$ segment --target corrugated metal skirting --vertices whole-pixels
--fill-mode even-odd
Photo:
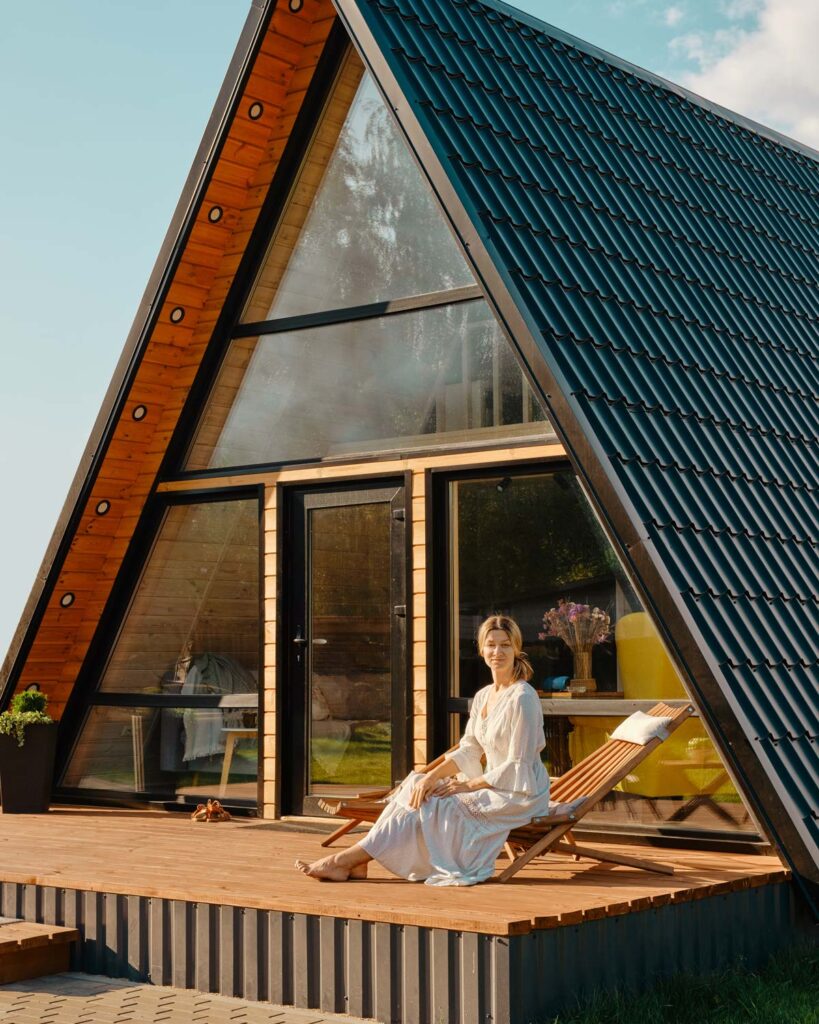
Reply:
[[[505,937],[218,905],[1,882],[0,914],[79,928],[83,939],[73,967],[84,971],[285,1004],[409,1024],[518,1024],[561,1009],[601,988],[642,987],[673,970],[709,971],[742,956],[753,963],[796,938],[797,909],[791,885],[782,883],[521,936]]]

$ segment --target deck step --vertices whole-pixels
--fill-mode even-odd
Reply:
[[[66,971],[70,968],[71,945],[79,940],[79,931],[75,928],[25,922],[18,919],[0,918],[0,985]]]

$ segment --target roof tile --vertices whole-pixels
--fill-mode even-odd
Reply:
[[[737,703],[743,708],[777,786],[788,793],[819,850],[816,738],[819,730],[819,556],[817,552],[819,360],[819,164],[813,156],[626,66],[490,1],[358,0],[359,6],[479,233],[575,410],[594,434],[697,626]]]

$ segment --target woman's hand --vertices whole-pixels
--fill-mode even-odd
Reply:
[[[444,797],[454,795],[460,793],[472,792],[484,788],[488,788],[480,778],[466,781],[460,781],[455,778],[451,778],[446,780],[435,789],[434,796],[439,797]]]
[[[414,786],[410,795],[409,804],[412,809],[419,809],[428,796],[440,785],[439,779],[432,779],[429,774],[425,774]]]

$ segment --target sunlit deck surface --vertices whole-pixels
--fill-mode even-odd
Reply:
[[[311,859],[324,854],[319,844],[325,835],[306,826],[241,819],[216,824],[194,823],[185,815],[149,811],[91,808],[56,808],[46,815],[5,815],[0,818],[0,882],[4,882],[205,903],[499,935],[517,935],[775,883],[790,878],[777,858],[771,856],[625,847],[624,852],[675,865],[674,876],[653,874],[623,866],[610,867],[557,855],[533,863],[506,885],[486,884],[469,888],[439,888],[399,881],[374,864],[369,882],[319,883],[298,873],[293,866],[296,857]]]

